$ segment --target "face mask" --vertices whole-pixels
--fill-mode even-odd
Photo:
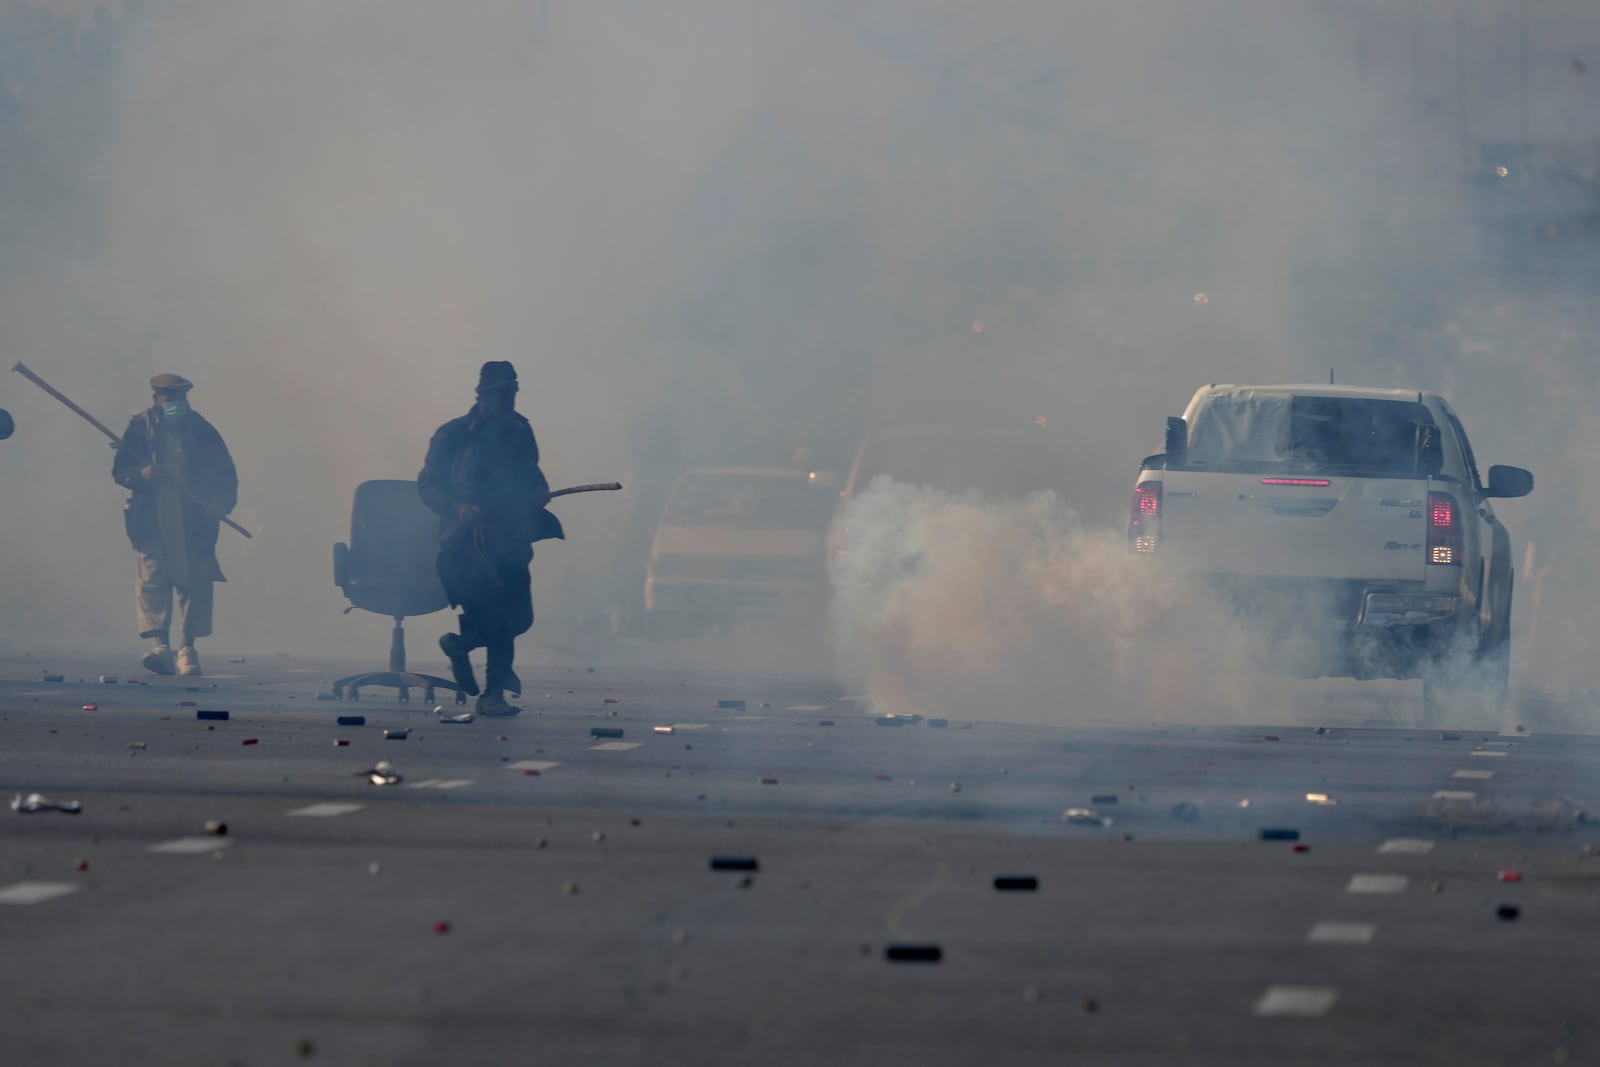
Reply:
[[[162,414],[164,421],[173,422],[180,420],[189,410],[189,406],[187,400],[173,400],[160,403]]]

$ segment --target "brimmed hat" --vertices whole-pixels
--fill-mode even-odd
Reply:
[[[517,375],[513,366],[509,361],[489,361],[482,366],[476,391],[480,394],[492,390],[509,388],[518,389]]]
[[[150,379],[151,389],[157,391],[177,391],[186,392],[193,388],[193,383],[175,373],[161,373]]]

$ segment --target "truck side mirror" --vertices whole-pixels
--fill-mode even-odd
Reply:
[[[1516,498],[1528,495],[1534,487],[1534,477],[1528,470],[1518,467],[1506,465],[1491,465],[1488,472],[1488,483],[1484,491],[1485,497],[1502,498]]]
[[[1181,417],[1167,417],[1166,423],[1164,449],[1167,466],[1185,467],[1188,463],[1187,444],[1187,422]]]

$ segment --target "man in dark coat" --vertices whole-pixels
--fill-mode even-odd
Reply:
[[[151,378],[154,406],[132,418],[112,464],[114,481],[132,492],[125,510],[126,532],[139,557],[138,606],[140,636],[157,642],[141,661],[146,670],[159,674],[201,675],[195,640],[213,633],[213,582],[225,581],[215,554],[220,521],[236,505],[238,483],[235,467],[222,437],[208,421],[188,406],[189,381],[170,372]],[[175,657],[170,644],[174,589],[182,612],[181,644]]]
[[[539,466],[539,450],[529,421],[513,409],[519,384],[511,362],[492,361],[482,365],[474,410],[443,425],[433,436],[417,483],[421,498],[441,518],[438,572],[451,605],[461,607],[460,634],[446,634],[439,640],[458,685],[468,694],[479,693],[468,653],[483,646],[487,655],[485,685],[475,707],[483,715],[515,715],[521,711],[504,700],[504,690],[521,691],[512,669],[515,637],[530,630],[534,618],[529,570],[535,540],[561,536],[559,524],[545,508],[550,499],[549,486]]]

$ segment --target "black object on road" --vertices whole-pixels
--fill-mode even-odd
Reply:
[[[1259,836],[1262,841],[1298,841],[1301,833],[1296,829],[1288,828],[1261,828]]]
[[[1098,805],[1116,805],[1120,802],[1117,794],[1102,794],[1091,797],[1091,803]]]
[[[888,960],[895,962],[925,962],[936,963],[942,961],[942,948],[936,944],[892,944],[885,947],[885,955]]]
[[[624,736],[624,731],[622,728],[600,727],[592,727],[590,732],[592,737],[599,738],[620,738]]]
[[[1505,903],[1498,906],[1496,911],[1497,917],[1504,921],[1515,921],[1520,915],[1520,907],[1515,904]]]
[[[361,726],[365,725],[366,721],[365,717],[360,715],[346,715],[337,717],[336,724],[343,726]]]
[[[387,740],[406,740],[408,737],[408,730],[404,729],[386,729],[383,737]]]
[[[43,676],[43,681],[46,683],[60,683],[64,682],[64,676],[60,674],[48,674]]]
[[[759,871],[759,863],[757,858],[753,856],[724,856],[711,856],[710,865],[711,870],[738,871]]]
[[[225,721],[229,719],[230,715],[229,711],[225,710],[213,710],[201,709],[197,711],[197,720],[206,720]]]
[[[1031,875],[999,875],[994,878],[993,883],[995,889],[999,891],[1036,891],[1038,887],[1038,878]]]

